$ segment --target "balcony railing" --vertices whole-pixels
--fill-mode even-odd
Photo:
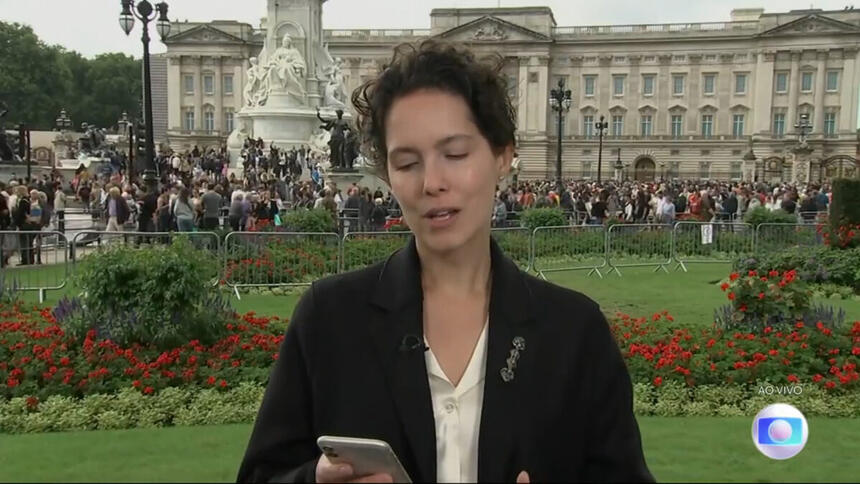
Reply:
[[[643,34],[695,34],[705,32],[756,32],[759,28],[759,21],[737,21],[735,22],[678,23],[654,24],[608,25],[580,26],[565,26],[553,28],[554,36],[587,36],[596,35]]]
[[[431,35],[431,29],[324,29],[324,37],[330,40],[342,39],[363,40],[378,40],[383,39],[388,40],[395,39],[412,38],[427,37]]]

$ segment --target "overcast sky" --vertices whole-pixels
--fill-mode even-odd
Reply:
[[[793,9],[819,8],[838,11],[855,0],[818,0],[813,3],[807,0],[509,0],[328,0],[324,5],[323,28],[429,28],[431,8],[482,7],[549,6],[559,26],[580,25],[728,21],[733,8],[765,8],[766,12],[783,12]],[[0,0],[0,20],[30,24],[40,37],[49,44],[58,44],[89,57],[100,53],[119,51],[139,57],[141,53],[139,24],[128,38],[121,30],[117,20],[120,9],[120,0]],[[207,21],[219,19],[243,21],[256,26],[266,13],[267,0],[168,0],[171,20]],[[152,53],[165,51],[163,44],[154,42]],[[151,34],[157,38],[154,27]]]

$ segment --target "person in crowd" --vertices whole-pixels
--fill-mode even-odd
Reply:
[[[382,198],[376,198],[374,201],[374,205],[370,217],[370,221],[371,231],[381,231],[386,223],[388,213],[386,208],[384,207]]]
[[[107,215],[107,222],[106,231],[111,232],[119,232],[123,231],[125,222],[129,219],[130,213],[127,202],[121,195],[119,187],[113,186],[108,190],[108,196],[100,210]]]
[[[240,191],[235,191],[232,200],[228,214],[228,219],[230,226],[233,231],[243,231],[244,229],[243,220],[245,213],[244,194]]]
[[[54,212],[56,219],[56,228],[58,232],[65,233],[65,214],[68,198],[60,182],[54,182],[54,200],[53,202]],[[62,240],[58,243],[62,244]]]
[[[605,191],[599,193],[597,201],[592,204],[591,209],[591,223],[598,225],[602,225],[607,217],[607,213],[608,207],[606,201],[607,195]]]
[[[492,219],[493,227],[500,228],[506,227],[507,223],[507,209],[503,200],[501,192],[497,192],[494,205]]]
[[[219,193],[222,187],[219,185],[212,188],[206,188],[205,192],[201,198],[201,202],[203,213],[201,224],[201,229],[205,231],[215,230],[220,224],[219,220],[222,203],[222,197]]]
[[[195,213],[191,199],[191,192],[187,187],[183,187],[179,192],[179,194],[176,200],[173,204],[173,212],[176,219],[178,231],[181,232],[193,232],[195,227],[194,223]]]

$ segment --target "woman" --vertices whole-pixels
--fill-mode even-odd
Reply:
[[[179,232],[194,232],[194,209],[190,200],[190,191],[187,187],[183,187],[174,203],[173,212],[176,219]]]
[[[241,222],[244,214],[244,195],[241,191],[237,191],[232,194],[232,199],[228,214],[228,218],[230,226],[233,231],[245,230]]]
[[[363,270],[318,281],[301,297],[279,352],[238,478],[242,481],[296,481],[341,482],[358,479],[349,466],[335,466],[317,450],[315,440],[321,435],[375,438],[388,442],[414,482],[568,480],[653,481],[643,458],[639,433],[632,409],[632,387],[619,350],[597,305],[581,294],[549,284],[521,272],[490,237],[490,219],[496,183],[509,172],[515,145],[515,118],[499,70],[479,64],[471,53],[429,40],[413,51],[402,47],[379,77],[364,84],[353,96],[364,141],[378,175],[389,184],[414,235],[408,245],[383,262]],[[388,475],[371,475],[366,481],[391,479]]]

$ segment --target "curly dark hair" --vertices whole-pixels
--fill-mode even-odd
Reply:
[[[420,89],[431,88],[441,90],[461,97],[469,107],[476,125],[491,147],[494,153],[499,154],[509,145],[515,146],[516,114],[509,98],[507,82],[500,72],[504,65],[504,59],[496,54],[494,64],[477,61],[474,53],[465,47],[436,40],[428,39],[417,45],[409,43],[401,44],[396,47],[390,64],[383,66],[382,72],[353,91],[351,99],[357,113],[356,125],[361,136],[362,150],[377,175],[384,180],[388,179],[387,169],[386,118],[395,100]]]

